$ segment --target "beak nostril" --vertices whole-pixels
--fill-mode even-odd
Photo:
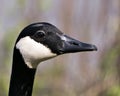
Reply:
[[[71,45],[75,45],[78,46],[79,44],[75,42],[70,42]]]

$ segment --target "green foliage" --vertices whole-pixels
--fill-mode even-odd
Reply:
[[[24,6],[25,2],[25,0],[17,0],[18,6],[19,4],[22,8]]]
[[[111,88],[107,91],[107,92],[106,96],[120,96],[120,86],[115,86]]]
[[[47,69],[43,71],[45,72],[41,73],[39,72],[38,74],[40,75],[36,75],[35,82],[33,90],[33,95],[38,96],[39,96],[40,93],[41,95],[42,96],[64,96],[64,90],[62,90],[60,86],[62,81],[62,77],[64,73],[63,74],[64,70],[63,72],[64,69],[63,66],[59,66],[59,64],[55,64],[55,66]]]
[[[21,30],[18,29],[22,29],[20,25],[18,25],[18,27],[17,25],[15,29],[14,27],[11,31],[10,29],[8,33],[7,31],[5,35],[3,42],[4,40],[4,44],[5,54],[6,60],[4,60],[5,62],[5,64],[9,64],[9,63],[12,58],[12,54],[14,45],[18,35]]]
[[[120,51],[120,45],[118,45],[113,47],[107,51],[105,56],[103,56],[103,62],[102,60],[101,68],[105,74],[106,75],[112,74],[116,72],[116,67],[117,59],[119,55]]]
[[[0,96],[6,96],[8,94],[5,93],[6,89],[5,87],[6,87],[5,83],[3,78],[0,78]]]
[[[40,0],[39,3],[40,6],[39,6],[42,11],[43,11],[49,10],[50,6],[54,3],[52,1],[54,0],[41,0],[43,1]]]

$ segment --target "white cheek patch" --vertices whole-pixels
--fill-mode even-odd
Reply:
[[[51,52],[51,50],[42,44],[37,42],[29,37],[30,36],[27,36],[19,40],[17,44],[16,43],[16,48],[19,49],[20,52],[23,57],[25,62],[29,68],[36,68],[37,66],[40,62],[56,56],[58,55],[56,54]]]

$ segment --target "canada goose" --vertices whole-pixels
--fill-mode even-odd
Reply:
[[[69,53],[79,52],[86,51],[92,51],[97,50],[96,46],[95,45],[83,43],[68,36],[64,34],[54,26],[51,24],[44,22],[41,22],[37,23],[31,24],[22,30],[17,39],[14,47],[13,60],[12,70],[11,77],[10,85],[9,90],[9,96],[30,96],[32,95],[32,91],[35,73],[36,71],[37,65],[41,62],[46,60],[57,56],[62,54]]]

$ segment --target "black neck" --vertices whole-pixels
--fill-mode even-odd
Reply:
[[[21,55],[17,49],[14,49],[13,62],[12,71],[10,85],[9,92],[9,96],[30,96],[32,95],[32,91],[34,79],[34,74],[35,76],[36,69],[32,69],[28,68],[26,64],[25,64],[23,59]]]

